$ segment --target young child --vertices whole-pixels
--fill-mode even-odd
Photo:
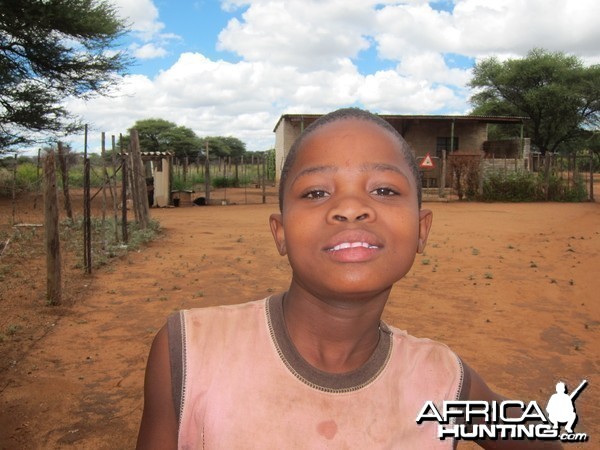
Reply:
[[[432,212],[421,208],[421,190],[414,156],[403,138],[384,119],[360,109],[342,109],[322,117],[307,128],[290,149],[280,179],[280,213],[270,216],[271,230],[279,253],[288,257],[293,273],[289,291],[263,300],[232,306],[193,309],[171,316],[155,338],[149,356],[145,382],[145,401],[137,448],[173,449],[220,448],[292,449],[349,448],[451,449],[457,444],[450,438],[439,440],[436,421],[415,422],[427,400],[439,404],[446,400],[469,399],[501,401],[472,369],[443,344],[411,336],[380,321],[393,284],[404,277],[412,266],[416,254],[424,250],[432,221]],[[561,448],[555,444],[532,441],[481,441],[484,448]]]

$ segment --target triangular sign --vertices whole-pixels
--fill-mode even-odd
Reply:
[[[419,165],[419,167],[424,168],[433,168],[435,167],[432,159],[429,153],[427,153],[425,157],[421,162]]]

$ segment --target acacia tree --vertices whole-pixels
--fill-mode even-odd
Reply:
[[[183,126],[179,126],[172,122],[162,119],[151,118],[137,121],[129,130],[136,129],[138,133],[140,145],[143,151],[160,152],[172,151],[176,157],[193,157],[197,155],[202,146],[202,142],[192,130]]]
[[[493,57],[481,61],[474,67],[474,76],[469,85],[477,91],[470,100],[474,107],[473,114],[480,115],[509,115],[524,116],[530,119],[526,122],[527,132],[533,145],[537,146],[541,153],[556,152],[571,142],[578,140],[590,129],[597,128],[600,117],[600,66],[596,65],[587,67],[577,57],[558,52],[553,53],[540,49],[533,49],[522,59],[512,59],[502,62]]]
[[[105,95],[117,81],[117,75],[123,74],[130,60],[123,52],[114,52],[116,40],[127,31],[127,24],[118,17],[115,8],[106,0],[25,0],[13,1],[1,0],[0,5],[0,152],[10,146],[34,142],[31,132],[52,133],[70,133],[80,128],[80,122],[69,113],[61,103],[69,97],[88,99],[96,95]]]

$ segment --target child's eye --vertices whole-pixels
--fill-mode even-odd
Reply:
[[[324,198],[329,195],[326,191],[322,190],[312,190],[302,195],[302,198],[313,199],[319,199]]]
[[[380,196],[390,196],[399,195],[399,193],[391,188],[382,187],[376,189],[371,192],[374,194]]]

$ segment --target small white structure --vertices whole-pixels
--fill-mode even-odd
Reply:
[[[141,152],[142,159],[146,172],[146,183],[148,191],[149,207],[165,207],[171,205],[171,163],[173,154],[169,152]]]

